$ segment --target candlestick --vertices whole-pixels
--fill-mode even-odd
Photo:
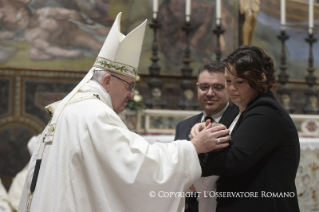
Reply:
[[[309,64],[307,70],[308,74],[306,77],[306,83],[308,84],[308,88],[305,90],[306,100],[306,105],[304,109],[304,112],[310,114],[318,114],[319,110],[318,103],[318,93],[314,86],[316,83],[316,77],[314,74],[315,69],[313,66],[313,51],[312,47],[313,45],[317,40],[313,35],[312,33],[308,33],[308,38],[305,39],[308,44],[309,42],[309,57],[308,62]]]
[[[156,19],[157,19],[158,5],[158,0],[153,0],[153,18]]]
[[[280,101],[282,105],[289,113],[293,113],[295,109],[293,105],[292,106],[291,95],[291,89],[285,85],[288,82],[289,76],[286,71],[287,67],[286,62],[285,45],[285,41],[290,37],[287,35],[285,30],[281,30],[280,36],[279,34],[277,37],[280,41],[281,39],[281,63],[279,67],[281,71],[281,72],[278,76],[278,80],[280,84],[280,85],[277,90],[277,92],[280,96]]]
[[[198,108],[198,104],[197,100],[195,96],[195,92],[196,88],[195,83],[191,79],[193,69],[190,66],[191,61],[190,54],[191,56],[190,45],[190,32],[192,31],[192,27],[190,23],[191,22],[186,22],[184,26],[182,28],[184,32],[185,30],[186,36],[186,46],[184,52],[184,57],[183,61],[184,65],[182,69],[181,69],[183,80],[181,83],[182,97],[178,104],[178,107],[184,110],[187,109],[191,109],[193,110]]]
[[[160,68],[157,62],[159,59],[157,55],[158,50],[157,35],[157,30],[159,30],[161,26],[157,19],[153,19],[151,25],[150,23],[150,28],[153,29],[153,33],[154,37],[153,36],[152,55],[151,59],[152,63],[150,67],[149,66],[149,71],[151,78],[147,83],[149,88],[150,93],[150,97],[145,101],[145,104],[147,108],[156,108],[161,109],[165,108],[167,104],[165,100],[163,98],[162,92],[163,84],[164,84],[159,78],[160,72]]]
[[[313,26],[314,17],[313,10],[314,5],[313,4],[313,0],[309,0],[309,34],[312,34]]]
[[[281,25],[284,26],[285,26],[286,22],[286,7],[285,0],[281,0]]]
[[[221,15],[221,1],[220,0],[216,0],[216,24],[219,25],[220,25]]]
[[[191,9],[191,0],[186,0],[186,9],[185,13],[186,17],[186,22],[189,22],[190,21]]]
[[[216,25],[215,29],[212,30],[213,33],[216,34],[216,45],[217,45],[215,53],[216,55],[216,61],[220,61],[222,53],[221,51],[220,42],[220,37],[225,31],[222,27],[222,25],[220,24],[218,25]]]

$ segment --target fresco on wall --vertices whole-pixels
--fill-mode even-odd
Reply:
[[[121,29],[124,35],[147,18],[151,24],[152,0],[116,0],[36,0],[0,0],[0,67],[12,68],[66,70],[87,70],[91,67],[118,12],[123,11]],[[185,22],[185,1],[177,0],[161,0],[159,4],[158,16],[162,27],[158,35],[160,47],[159,55],[162,74],[180,75],[185,45],[185,33],[181,28]],[[192,67],[196,69],[203,63],[214,59],[214,55],[216,43],[216,36],[212,33],[212,29],[215,25],[215,2],[208,0],[192,0],[191,22],[193,29],[190,36],[191,46]],[[223,10],[223,24],[227,32],[221,37],[221,47],[225,54],[231,52],[235,46],[234,28],[235,22],[233,15],[233,6],[234,0],[224,1]],[[151,49],[153,38],[153,31],[147,27],[140,64],[140,73],[148,73],[148,68],[151,63]]]
[[[100,48],[113,20],[107,15],[109,3],[101,3],[98,1],[82,1],[80,5],[77,1],[49,0],[0,0],[0,24],[1,28],[0,35],[1,40],[0,45],[1,50],[0,59],[0,67],[39,69],[71,69],[81,70],[89,67]]]
[[[125,35],[147,18],[151,24],[153,0],[4,0],[0,0],[0,67],[13,68],[55,70],[80,70],[87,71],[91,67],[118,12],[123,12],[121,26],[122,31]],[[265,49],[275,60],[276,66],[280,65],[281,44],[277,37],[280,30],[280,1],[276,0],[261,1],[257,0],[224,0],[222,4],[222,25],[226,32],[220,38],[222,58],[228,55],[243,41],[252,43]],[[182,27],[185,23],[185,1],[179,0],[159,0],[158,19],[162,27],[157,33],[159,48],[158,56],[162,74],[169,75],[181,75],[186,38]],[[308,21],[308,0],[287,0],[287,33],[290,37],[286,42],[286,48],[288,71],[291,79],[304,79],[308,65],[309,46],[306,42]],[[215,59],[216,43],[216,36],[211,32],[215,27],[215,0],[192,0],[191,26],[193,30],[190,34],[191,66],[194,70],[192,75],[196,75],[196,71],[202,64]],[[148,68],[151,64],[153,31],[147,26],[140,62],[139,73],[149,74]],[[251,11],[254,15],[252,21],[241,22],[241,17],[245,16],[243,20],[248,18],[240,6],[240,2],[247,7],[251,7]],[[319,28],[319,3],[315,3],[315,11],[314,34],[318,36]],[[319,41],[313,44],[314,65],[317,69],[319,65]],[[243,39],[242,30],[247,28],[251,31],[243,30],[246,34]],[[255,6],[249,4],[246,2],[255,2]],[[315,75],[319,75],[316,70]]]

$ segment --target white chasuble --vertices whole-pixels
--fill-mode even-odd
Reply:
[[[53,142],[46,145],[43,156],[38,178],[31,205],[30,211],[37,212],[75,212],[106,211],[115,212],[119,211],[138,212],[154,212],[158,211],[165,212],[184,211],[184,198],[182,192],[192,185],[201,175],[201,170],[196,151],[191,142],[177,141],[168,144],[158,143],[151,145],[140,136],[128,130],[117,114],[113,111],[110,97],[103,87],[94,81],[90,81],[78,91],[83,94],[88,93],[98,94],[98,98],[94,98],[72,102],[66,106],[61,114],[57,124]],[[22,212],[26,211],[26,204],[37,156],[39,152],[38,146],[31,159],[25,184],[18,211]]]

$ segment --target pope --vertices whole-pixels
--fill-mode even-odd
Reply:
[[[126,36],[120,32],[120,13],[117,17],[92,68],[77,86],[61,101],[50,105],[46,107],[52,118],[42,133],[31,159],[18,211],[22,212],[27,211],[65,212],[76,211],[109,211],[113,212],[120,211],[152,212],[159,211],[184,211],[184,195],[172,195],[168,197],[159,195],[168,192],[182,192],[201,176],[201,170],[197,154],[228,147],[229,131],[223,126],[214,127],[210,125],[197,135],[190,142],[176,141],[167,144],[157,143],[151,145],[140,136],[130,131],[118,116],[125,108],[128,101],[133,98],[139,60],[145,31],[146,21],[134,29]]]

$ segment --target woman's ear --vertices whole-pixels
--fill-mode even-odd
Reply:
[[[109,91],[111,87],[111,83],[110,78],[111,80],[111,76],[110,74],[106,74],[103,78],[102,81],[102,85],[104,89],[108,92]]]
[[[262,82],[268,81],[267,80],[267,78],[265,73],[262,73]]]

